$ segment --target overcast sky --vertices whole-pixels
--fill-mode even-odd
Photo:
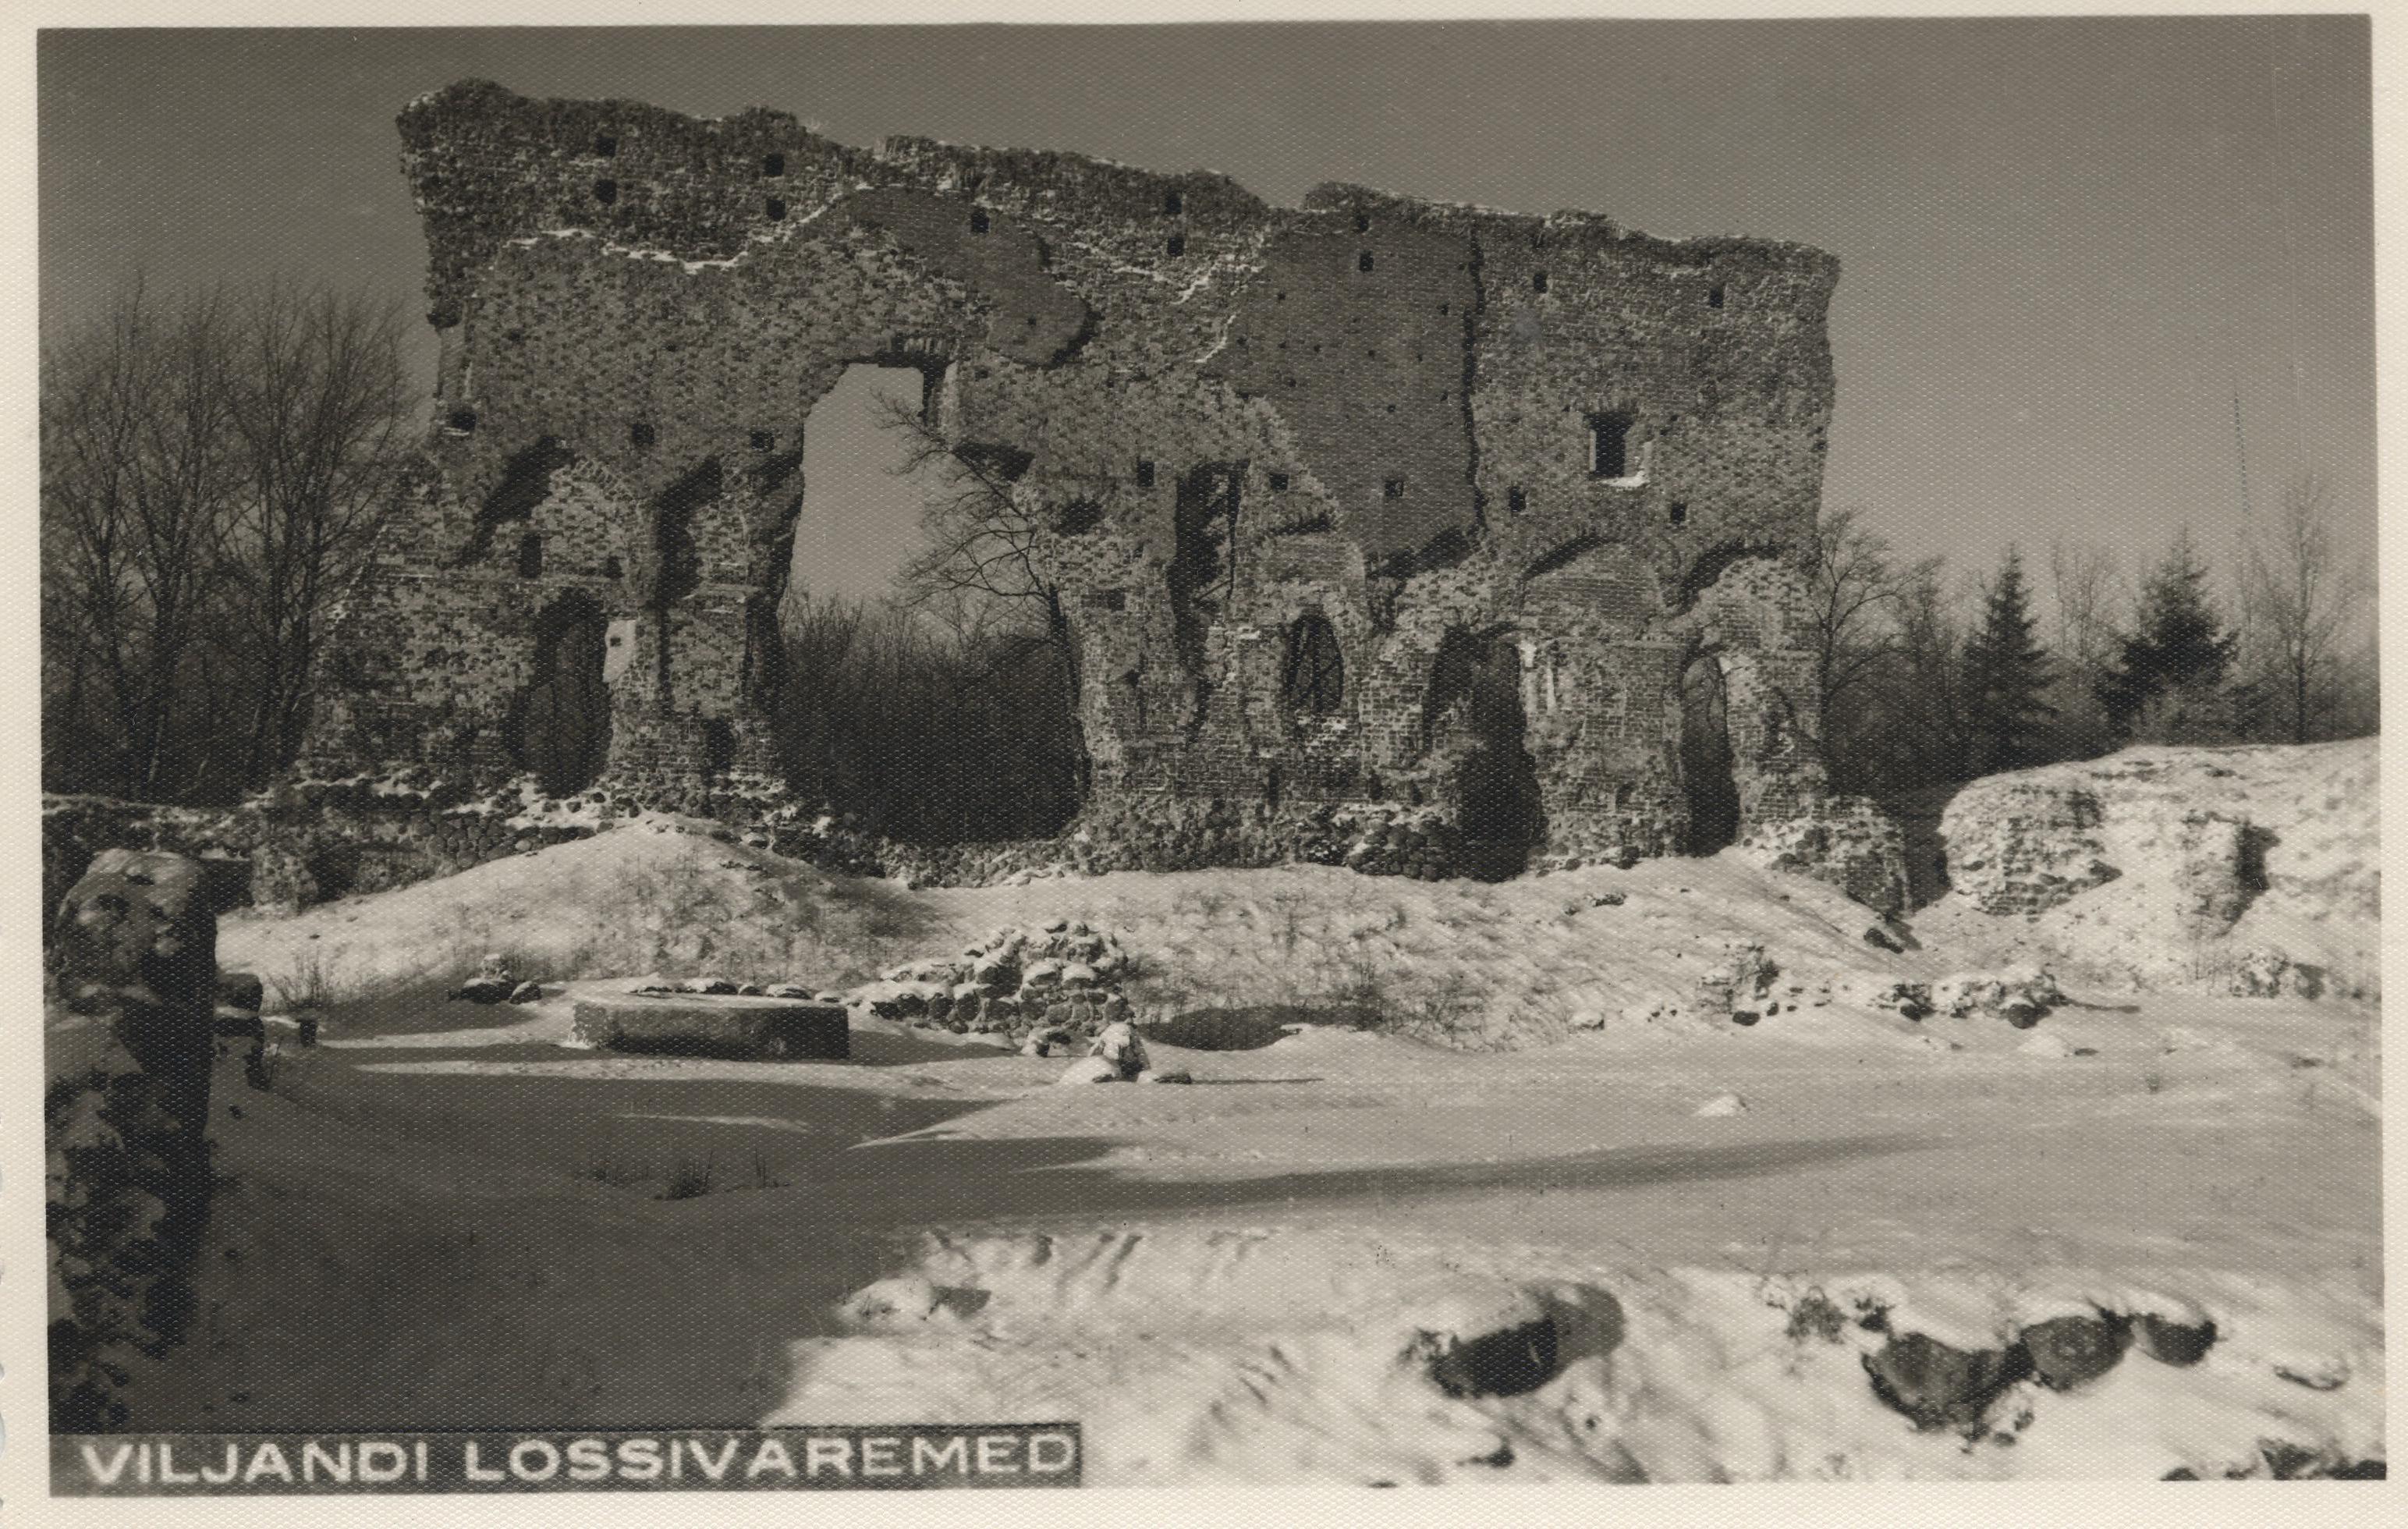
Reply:
[[[398,168],[394,116],[415,94],[472,76],[532,95],[633,97],[697,115],[777,107],[855,145],[893,134],[1093,153],[1165,171],[1217,168],[1280,204],[1329,179],[1532,212],[1587,207],[1654,235],[1740,234],[1797,240],[1837,253],[1843,268],[1829,323],[1839,385],[1824,504],[1852,507],[1904,550],[1985,568],[2012,538],[2040,561],[2058,536],[2111,543],[2130,562],[2155,557],[2179,522],[2220,557],[2242,523],[2233,402],[2239,391],[2250,485],[2262,515],[2288,474],[2312,466],[2332,481],[2352,545],[2372,556],[2374,456],[2369,36],[2363,18],[2358,17],[1529,22],[1148,27],[45,33],[38,50],[43,331],[86,317],[137,271],[161,287],[283,271],[376,288],[421,313],[423,248]],[[909,498],[865,462],[820,469],[805,554],[841,563],[822,587],[873,584],[900,541],[831,534],[831,487],[860,515],[909,516]],[[432,387],[432,331],[413,326],[413,364]]]

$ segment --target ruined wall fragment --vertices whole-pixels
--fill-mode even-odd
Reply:
[[[1219,175],[1165,175],[1068,155],[891,139],[868,150],[830,143],[775,112],[701,121],[626,102],[533,102],[476,82],[424,96],[403,114],[404,161],[429,239],[429,317],[444,336],[437,427],[366,575],[346,601],[338,649],[381,655],[370,673],[332,663],[308,764],[322,775],[409,765],[496,779],[528,767],[522,718],[564,601],[601,622],[609,730],[595,795],[740,813],[781,790],[765,719],[779,680],[775,622],[800,507],[804,418],[851,364],[918,368],[928,419],[958,446],[1005,454],[1082,656],[1081,721],[1094,771],[1081,841],[1130,865],[1275,861],[1326,840],[1349,854],[1339,813],[1444,821],[1447,843],[1500,818],[1498,779],[1526,797],[1528,853],[1561,861],[1679,850],[1687,833],[1680,675],[1702,652],[1717,663],[1730,710],[1733,786],[1747,827],[1811,813],[1824,788],[1800,644],[1799,551],[1813,526],[1832,387],[1824,321],[1837,263],[1803,247],[1747,239],[1653,240],[1585,212],[1530,217],[1324,185],[1297,208],[1272,207]],[[1468,705],[1441,665],[1476,650],[1509,704]],[[1299,633],[1326,680],[1298,689]]]

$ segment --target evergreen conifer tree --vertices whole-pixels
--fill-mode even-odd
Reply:
[[[2052,671],[2046,652],[2034,636],[2035,625],[2018,550],[2009,547],[1998,575],[1985,591],[1982,623],[1967,644],[1963,659],[1967,712],[1967,773],[1989,773],[2038,763],[2042,757],[2043,729],[2056,711],[2042,697]]]
[[[2236,634],[2226,633],[2205,588],[2207,569],[2198,561],[2186,532],[2178,533],[2166,557],[2149,574],[2142,589],[2136,629],[2121,638],[2118,664],[2100,679],[2099,696],[2119,733],[2128,734],[2153,702],[2171,696],[2190,712],[2222,712],[2224,680],[2239,642]]]

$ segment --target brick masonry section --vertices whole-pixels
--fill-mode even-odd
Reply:
[[[1675,851],[1687,839],[1681,676],[1700,656],[1722,668],[1742,832],[1808,817],[1829,825],[1804,633],[1800,549],[1814,526],[1834,386],[1824,322],[1838,262],[1798,244],[1735,238],[1656,240],[1589,213],[1524,216],[1326,184],[1284,209],[1214,174],[1163,175],[1069,155],[890,139],[869,150],[833,143],[768,110],[702,121],[629,102],[534,101],[474,81],[412,102],[398,124],[429,247],[429,317],[442,336],[437,422],[368,569],[342,601],[302,773],[316,779],[412,769],[491,786],[530,769],[531,741],[595,764],[595,792],[654,806],[761,805],[782,790],[766,721],[801,485],[804,417],[853,363],[921,370],[929,418],[955,445],[1004,450],[1076,628],[1092,795],[1069,836],[1082,864],[1247,863],[1288,858],[1341,819],[1458,818],[1470,837],[1497,833],[1472,777],[1523,780],[1526,848],[1542,864]]]

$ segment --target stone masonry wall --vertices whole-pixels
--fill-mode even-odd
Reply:
[[[595,790],[657,806],[776,795],[778,766],[764,718],[778,683],[776,625],[801,503],[804,417],[853,363],[913,366],[924,376],[927,417],[953,443],[1007,457],[1076,632],[1093,792],[1071,837],[1118,863],[1287,859],[1341,807],[1484,818],[1472,800],[1498,770],[1528,779],[1528,850],[1556,862],[1677,849],[1689,817],[1681,763],[1681,673],[1700,653],[1723,667],[1743,823],[1807,815],[1823,793],[1801,633],[1800,546],[1813,527],[1833,387],[1824,324],[1837,262],[1803,246],[1734,238],[1655,240],[1593,214],[1511,215],[1330,184],[1278,208],[1215,174],[1162,175],[1074,156],[893,139],[868,150],[829,142],[774,111],[699,121],[633,103],[532,101],[472,81],[416,100],[402,113],[403,160],[429,239],[429,317],[442,336],[437,423],[368,570],[344,600],[305,767],[320,777],[421,765],[493,783],[524,769],[560,653],[599,653],[608,716]],[[1520,714],[1464,675],[1505,664]]]

